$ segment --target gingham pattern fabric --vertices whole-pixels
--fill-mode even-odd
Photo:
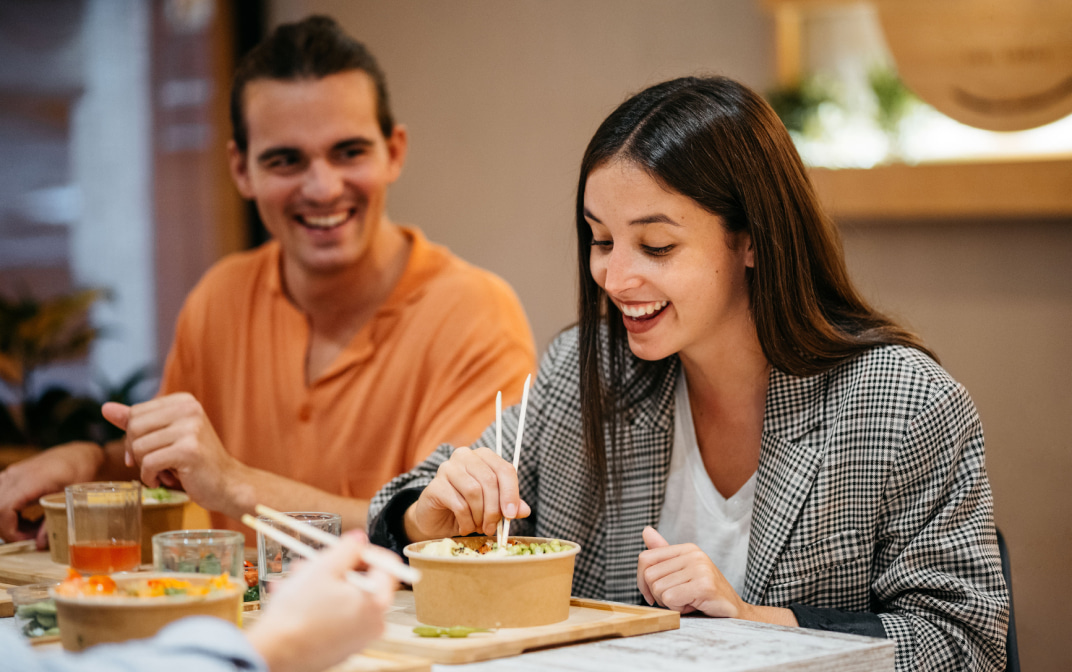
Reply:
[[[968,393],[934,362],[913,348],[889,346],[874,349],[822,375],[800,379],[772,370],[769,384],[743,600],[755,604],[782,606],[797,603],[852,612],[877,612],[888,635],[895,640],[897,670],[1003,670],[1009,599],[1001,572],[992,513],[992,497],[985,471],[981,425]],[[564,538],[581,543],[573,583],[574,595],[630,603],[641,602],[635,574],[644,526],[658,524],[671,457],[674,406],[673,392],[679,364],[675,361],[653,394],[633,405],[623,432],[621,502],[601,508],[583,465],[578,366],[578,335],[575,329],[561,334],[547,351],[530,393],[519,472],[521,496],[533,508],[532,516],[511,526],[516,534]],[[416,469],[393,480],[372,500],[373,517],[399,491],[426,486],[454,448],[444,445]],[[503,413],[504,456],[511,460],[519,406]],[[494,447],[493,426],[474,445]]]

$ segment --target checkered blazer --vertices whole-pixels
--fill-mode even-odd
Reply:
[[[786,606],[792,603],[878,614],[887,635],[896,640],[897,670],[1003,670],[1009,598],[1001,572],[980,423],[970,396],[940,366],[918,351],[900,345],[876,348],[820,375],[800,379],[773,369],[768,388],[743,600],[754,604]],[[621,503],[601,506],[584,474],[580,407],[577,329],[562,333],[547,351],[530,393],[519,471],[521,497],[532,507],[532,516],[511,526],[517,534],[563,538],[580,542],[573,585],[574,595],[631,603],[642,600],[636,581],[638,555],[644,550],[641,529],[658,524],[670,465],[674,422],[674,388],[680,365],[676,359],[655,391],[632,408],[623,433]],[[445,444],[414,470],[393,480],[373,498],[370,514],[374,516],[401,490],[426,486],[453,449]],[[519,406],[503,413],[504,457],[513,451]],[[493,426],[473,445],[494,446]]]

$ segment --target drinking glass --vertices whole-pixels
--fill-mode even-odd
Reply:
[[[237,579],[243,578],[244,568],[244,535],[237,531],[208,529],[210,530],[184,530],[172,531],[155,534],[152,538],[154,568],[159,571],[193,573],[216,574],[226,573]]]
[[[82,573],[99,574],[137,569],[141,561],[141,483],[133,482],[96,482],[71,485],[65,489],[67,513],[69,561],[72,568]]]
[[[288,575],[292,562],[302,557],[259,531],[257,537],[259,592],[262,609],[266,606],[274,586]],[[341,518],[339,514],[319,512],[287,512],[286,515],[335,536],[341,536]],[[322,549],[324,545],[306,536],[294,532],[269,518],[261,516],[257,519],[265,524],[283,531],[288,535],[315,549]]]

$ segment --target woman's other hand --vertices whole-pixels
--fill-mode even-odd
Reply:
[[[637,574],[637,584],[648,604],[658,604],[683,614],[698,611],[710,616],[739,618],[746,605],[706,554],[694,544],[670,545],[653,527],[649,526],[643,530],[643,538],[648,549],[639,555]]]
[[[752,605],[743,601],[707,555],[694,544],[670,545],[653,527],[647,526],[642,533],[648,550],[641,553],[638,560],[637,580],[638,586],[649,605],[655,603],[681,613],[699,612],[714,617],[726,617],[796,627],[798,623],[792,611],[786,608]]]

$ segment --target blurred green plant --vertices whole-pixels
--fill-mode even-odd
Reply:
[[[895,70],[888,66],[875,66],[868,71],[868,82],[876,102],[876,123],[893,141],[899,137],[901,122],[904,118],[919,101],[904,84]]]
[[[818,136],[821,132],[819,125],[819,110],[822,105],[837,102],[829,87],[816,77],[802,79],[799,84],[776,88],[767,92],[765,97],[788,130],[806,136]]]
[[[106,289],[84,289],[47,299],[37,299],[25,293],[15,298],[0,297],[0,380],[11,392],[15,402],[0,406],[0,444],[30,444],[43,448],[75,440],[107,441],[123,435],[100,415],[100,404],[109,400],[132,403],[139,385],[152,375],[151,367],[143,367],[116,385],[99,381],[100,397],[76,396],[61,387],[49,387],[36,398],[31,395],[33,377],[36,371],[46,365],[86,357],[91,345],[101,333],[88,321],[88,311],[97,301],[109,297]]]
[[[100,289],[83,289],[41,301],[25,293],[14,299],[0,297],[0,378],[15,391],[20,402],[25,401],[34,370],[46,364],[84,357],[99,331],[90,325],[87,316],[89,308],[99,300],[107,296],[107,291]]]

